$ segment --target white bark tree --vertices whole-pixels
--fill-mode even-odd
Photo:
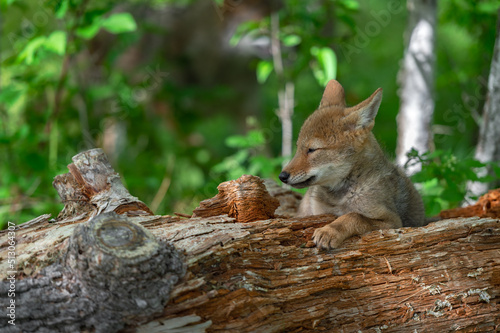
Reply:
[[[286,165],[291,158],[292,154],[293,140],[293,125],[292,120],[294,105],[294,83],[285,79],[281,50],[281,43],[279,37],[279,15],[277,12],[271,14],[271,51],[273,58],[274,69],[281,84],[284,82],[284,86],[278,93],[279,110],[278,113],[282,126],[282,155],[285,159],[282,166]]]
[[[495,43],[488,81],[488,88],[486,101],[484,107],[478,142],[476,147],[475,158],[483,163],[496,161],[500,161],[500,10],[499,12],[499,19],[497,25],[497,30]],[[469,182],[468,187],[469,195],[474,196],[478,196],[485,193],[490,187],[488,183],[474,182]],[[485,176],[490,170],[484,169],[479,171],[479,176]]]
[[[434,87],[434,69],[435,57],[434,46],[437,4],[435,0],[408,0],[409,20],[406,34],[407,42],[402,67],[398,78],[401,88],[399,92],[401,103],[397,118],[398,128],[398,138],[396,158],[398,164],[404,166],[407,161],[407,154],[413,147],[422,154],[429,149],[431,138],[430,125],[433,117],[434,103],[433,91]],[[407,170],[411,175],[419,170],[422,165],[412,165]]]

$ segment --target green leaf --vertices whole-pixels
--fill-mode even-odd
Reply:
[[[262,145],[265,144],[265,138],[263,132],[260,130],[250,130],[247,135],[248,145],[251,147],[257,147]]]
[[[55,15],[58,19],[62,19],[65,15],[68,9],[69,5],[69,1],[67,0],[63,0],[57,3],[56,7]]]
[[[437,178],[433,178],[422,183],[422,189],[421,191],[423,196],[440,196],[444,190],[442,186],[439,184],[439,180]]]
[[[80,37],[88,40],[93,38],[99,31],[101,27],[102,19],[101,17],[96,17],[92,22],[90,25],[83,27],[78,28],[76,31],[76,35]]]
[[[481,162],[477,160],[471,159],[467,159],[463,161],[463,162],[466,167],[473,168],[481,168],[486,166],[486,164]]]
[[[64,55],[66,48],[67,36],[65,31],[57,30],[52,33],[47,39],[44,44],[44,47],[48,50],[60,55]]]
[[[24,61],[29,65],[33,62],[35,55],[36,51],[41,47],[43,46],[46,40],[46,37],[42,36],[40,36],[35,38],[28,42],[24,49],[22,50],[18,56],[18,61]]]
[[[5,7],[9,6],[13,3],[14,3],[15,0],[1,0],[0,3],[1,6],[5,8]]]
[[[26,89],[24,87],[20,87],[13,85],[7,85],[1,89],[0,92],[0,104],[4,104],[9,107],[13,105],[26,93]]]
[[[487,1],[485,2],[478,2],[477,5],[477,11],[482,13],[489,14],[496,14],[498,11],[500,7],[500,2],[498,1]]]
[[[234,33],[231,37],[229,41],[229,45],[233,47],[237,46],[241,39],[245,36],[253,37],[255,39],[258,37],[259,33],[259,27],[261,23],[263,24],[266,19],[265,19],[260,22],[260,23],[256,21],[249,21],[239,24]]]
[[[337,58],[334,51],[330,48],[326,47],[321,48],[317,47],[312,47],[310,50],[311,55],[315,57],[317,62],[312,65],[313,72],[319,84],[325,86],[331,80],[336,78],[337,68]]]
[[[346,8],[352,10],[359,10],[360,6],[359,2],[356,0],[342,0],[340,3]]]
[[[284,45],[288,47],[292,47],[297,45],[301,43],[301,38],[297,35],[295,35],[291,34],[293,35],[288,35],[282,38],[282,41]]]
[[[101,26],[108,31],[112,33],[116,34],[134,31],[137,29],[137,25],[133,17],[130,13],[115,13],[105,19],[101,22]]]
[[[246,137],[238,135],[234,135],[236,136],[232,136],[228,137],[225,141],[225,143],[228,147],[235,148],[243,148],[248,146],[248,141]]]
[[[273,69],[273,64],[269,61],[260,61],[257,65],[257,69],[256,71],[258,83],[263,84],[267,80]]]

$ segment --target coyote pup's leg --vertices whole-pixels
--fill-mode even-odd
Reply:
[[[331,223],[321,228],[315,230],[313,236],[313,240],[317,246],[326,249],[336,248],[340,246],[343,241],[348,238],[355,235],[361,235],[374,230],[382,229],[397,228],[402,226],[401,220],[397,214],[388,211],[385,217],[380,219],[371,219],[357,213],[349,213],[341,216]]]

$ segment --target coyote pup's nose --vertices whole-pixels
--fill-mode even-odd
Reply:
[[[279,178],[283,183],[287,183],[288,179],[289,179],[290,175],[288,172],[284,171],[283,171],[279,174]]]

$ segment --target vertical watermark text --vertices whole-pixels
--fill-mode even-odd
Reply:
[[[6,280],[8,284],[7,295],[9,299],[9,302],[6,308],[7,316],[9,318],[8,323],[11,325],[15,326],[16,312],[16,306],[15,302],[16,292],[16,276],[17,272],[16,257],[16,227],[15,223],[9,221],[7,229],[8,229],[7,238],[8,247],[7,260],[8,265],[7,276]]]

